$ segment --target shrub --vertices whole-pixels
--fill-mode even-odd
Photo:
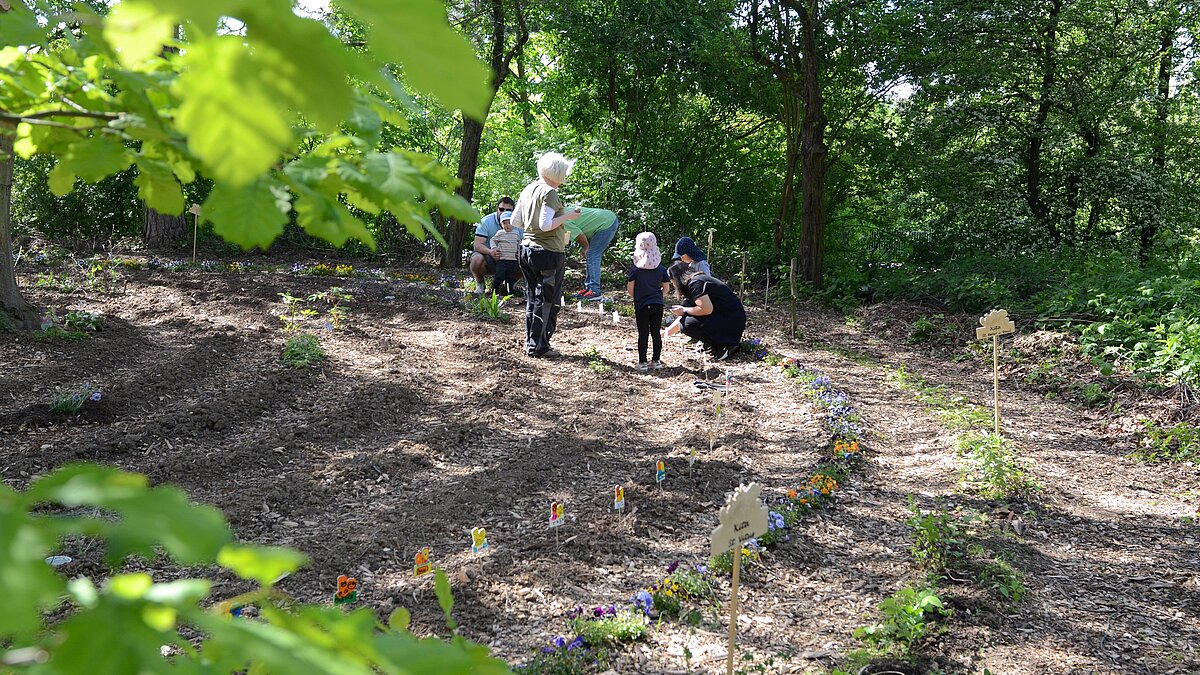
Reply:
[[[76,331],[97,331],[103,328],[104,320],[100,313],[81,310],[70,310],[66,314],[63,320],[63,324],[66,329]]]
[[[1200,461],[1200,428],[1187,423],[1181,423],[1170,426],[1162,426],[1152,420],[1142,420],[1141,438],[1133,456],[1141,461],[1152,464],[1166,462]]]
[[[964,534],[959,520],[946,512],[939,511],[923,514],[912,495],[908,496],[908,508],[912,515],[905,522],[913,531],[913,542],[909,550],[916,561],[931,579],[940,578],[954,562],[959,561],[963,555]]]
[[[307,368],[318,364],[324,359],[326,355],[316,336],[308,333],[302,333],[288,338],[281,357],[282,363],[286,366],[294,368]]]
[[[967,489],[981,494],[988,498],[1001,499],[1023,496],[1040,489],[1040,485],[1030,476],[1022,462],[1017,458],[1011,441],[1001,436],[989,433],[981,435],[963,435],[958,438],[958,450],[963,461],[961,473],[962,482]]]
[[[1020,572],[1001,556],[997,555],[981,569],[976,579],[980,585],[992,591],[1013,602],[1018,602],[1024,598],[1028,591],[1023,585]]]
[[[481,297],[476,301],[469,304],[474,313],[480,317],[489,320],[505,322],[508,321],[508,314],[504,311],[503,306],[512,296],[508,294],[501,299],[494,290],[489,297],[487,294]]]

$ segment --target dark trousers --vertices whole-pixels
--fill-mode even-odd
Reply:
[[[526,351],[528,355],[539,356],[550,350],[550,341],[555,331],[565,267],[565,254],[546,250],[539,246],[522,245],[519,254],[519,266],[526,285]]]
[[[661,327],[664,310],[663,304],[652,304],[636,309],[636,318],[638,333],[638,350],[640,362],[646,362],[649,338],[653,337],[653,360],[658,361],[661,357],[662,346]]]
[[[502,295],[511,295],[517,280],[518,270],[518,260],[497,260],[495,263],[495,273],[493,287],[497,294]]]
[[[683,317],[680,332],[700,342],[712,352],[717,353],[720,349],[738,344],[745,326],[745,318],[724,317],[713,315],[698,317],[688,315]]]

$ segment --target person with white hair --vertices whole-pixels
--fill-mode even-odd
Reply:
[[[521,272],[526,284],[526,354],[536,358],[559,355],[550,345],[559,312],[565,266],[565,251],[569,236],[562,224],[580,217],[580,211],[566,209],[557,190],[565,181],[573,166],[572,162],[558,152],[548,152],[537,161],[538,179],[526,186],[520,194],[513,213],[512,227],[525,229],[518,260]]]

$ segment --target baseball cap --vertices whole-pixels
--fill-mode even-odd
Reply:
[[[504,211],[499,215],[499,220],[501,221],[512,220],[512,211]]]

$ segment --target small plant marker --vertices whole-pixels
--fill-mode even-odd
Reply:
[[[556,528],[561,526],[565,519],[565,507],[563,503],[555,501],[552,501],[550,508],[550,515],[548,523],[549,528]]]
[[[697,458],[697,453],[695,447],[693,446],[690,451],[688,458],[689,472],[695,463]]]
[[[614,509],[623,515],[625,507],[625,491],[622,485],[617,485],[615,488]]]
[[[472,528],[471,534],[472,540],[472,553],[479,554],[490,548],[487,538],[486,528],[481,527]]]
[[[661,484],[665,481],[666,477],[666,473],[665,462],[659,459],[656,464],[656,482],[661,488]]]
[[[723,408],[722,402],[726,392],[713,388],[712,395],[714,410],[714,423],[711,429],[710,434],[709,452],[712,453],[715,443],[715,438],[719,430],[720,421]],[[728,390],[728,380],[727,378],[726,391]]]
[[[1015,332],[1015,323],[1009,319],[1007,311],[1003,309],[995,309],[979,319],[980,327],[976,329],[976,338],[981,340],[991,336],[993,343],[994,405],[995,409],[994,426],[994,433],[999,436],[1000,415],[999,410],[998,352],[998,339],[999,335]]]
[[[198,228],[198,219],[201,214],[201,207],[199,204],[193,203],[189,209],[189,213],[193,215],[194,228],[193,247],[193,252],[192,263],[195,264],[197,256]]]
[[[602,315],[604,315],[606,312],[604,303],[602,301],[598,303],[598,313]]]
[[[415,554],[413,573],[414,577],[420,577],[433,571],[432,565],[430,561],[431,555],[431,547],[424,547]]]
[[[620,325],[620,316],[619,311],[613,310],[612,315],[613,325]]]
[[[337,590],[335,594],[334,603],[336,605],[353,603],[357,601],[357,593],[356,589],[357,583],[357,578],[345,575],[340,575],[337,579]]]
[[[577,300],[577,311],[581,312],[585,311],[581,300]]]
[[[727,675],[733,675],[737,626],[739,585],[742,543],[748,539],[765,534],[768,530],[768,510],[760,501],[761,485],[753,483],[739,487],[727,500],[726,505],[719,511],[719,526],[712,532],[711,551],[714,557],[733,550],[729,631],[727,657]]]

